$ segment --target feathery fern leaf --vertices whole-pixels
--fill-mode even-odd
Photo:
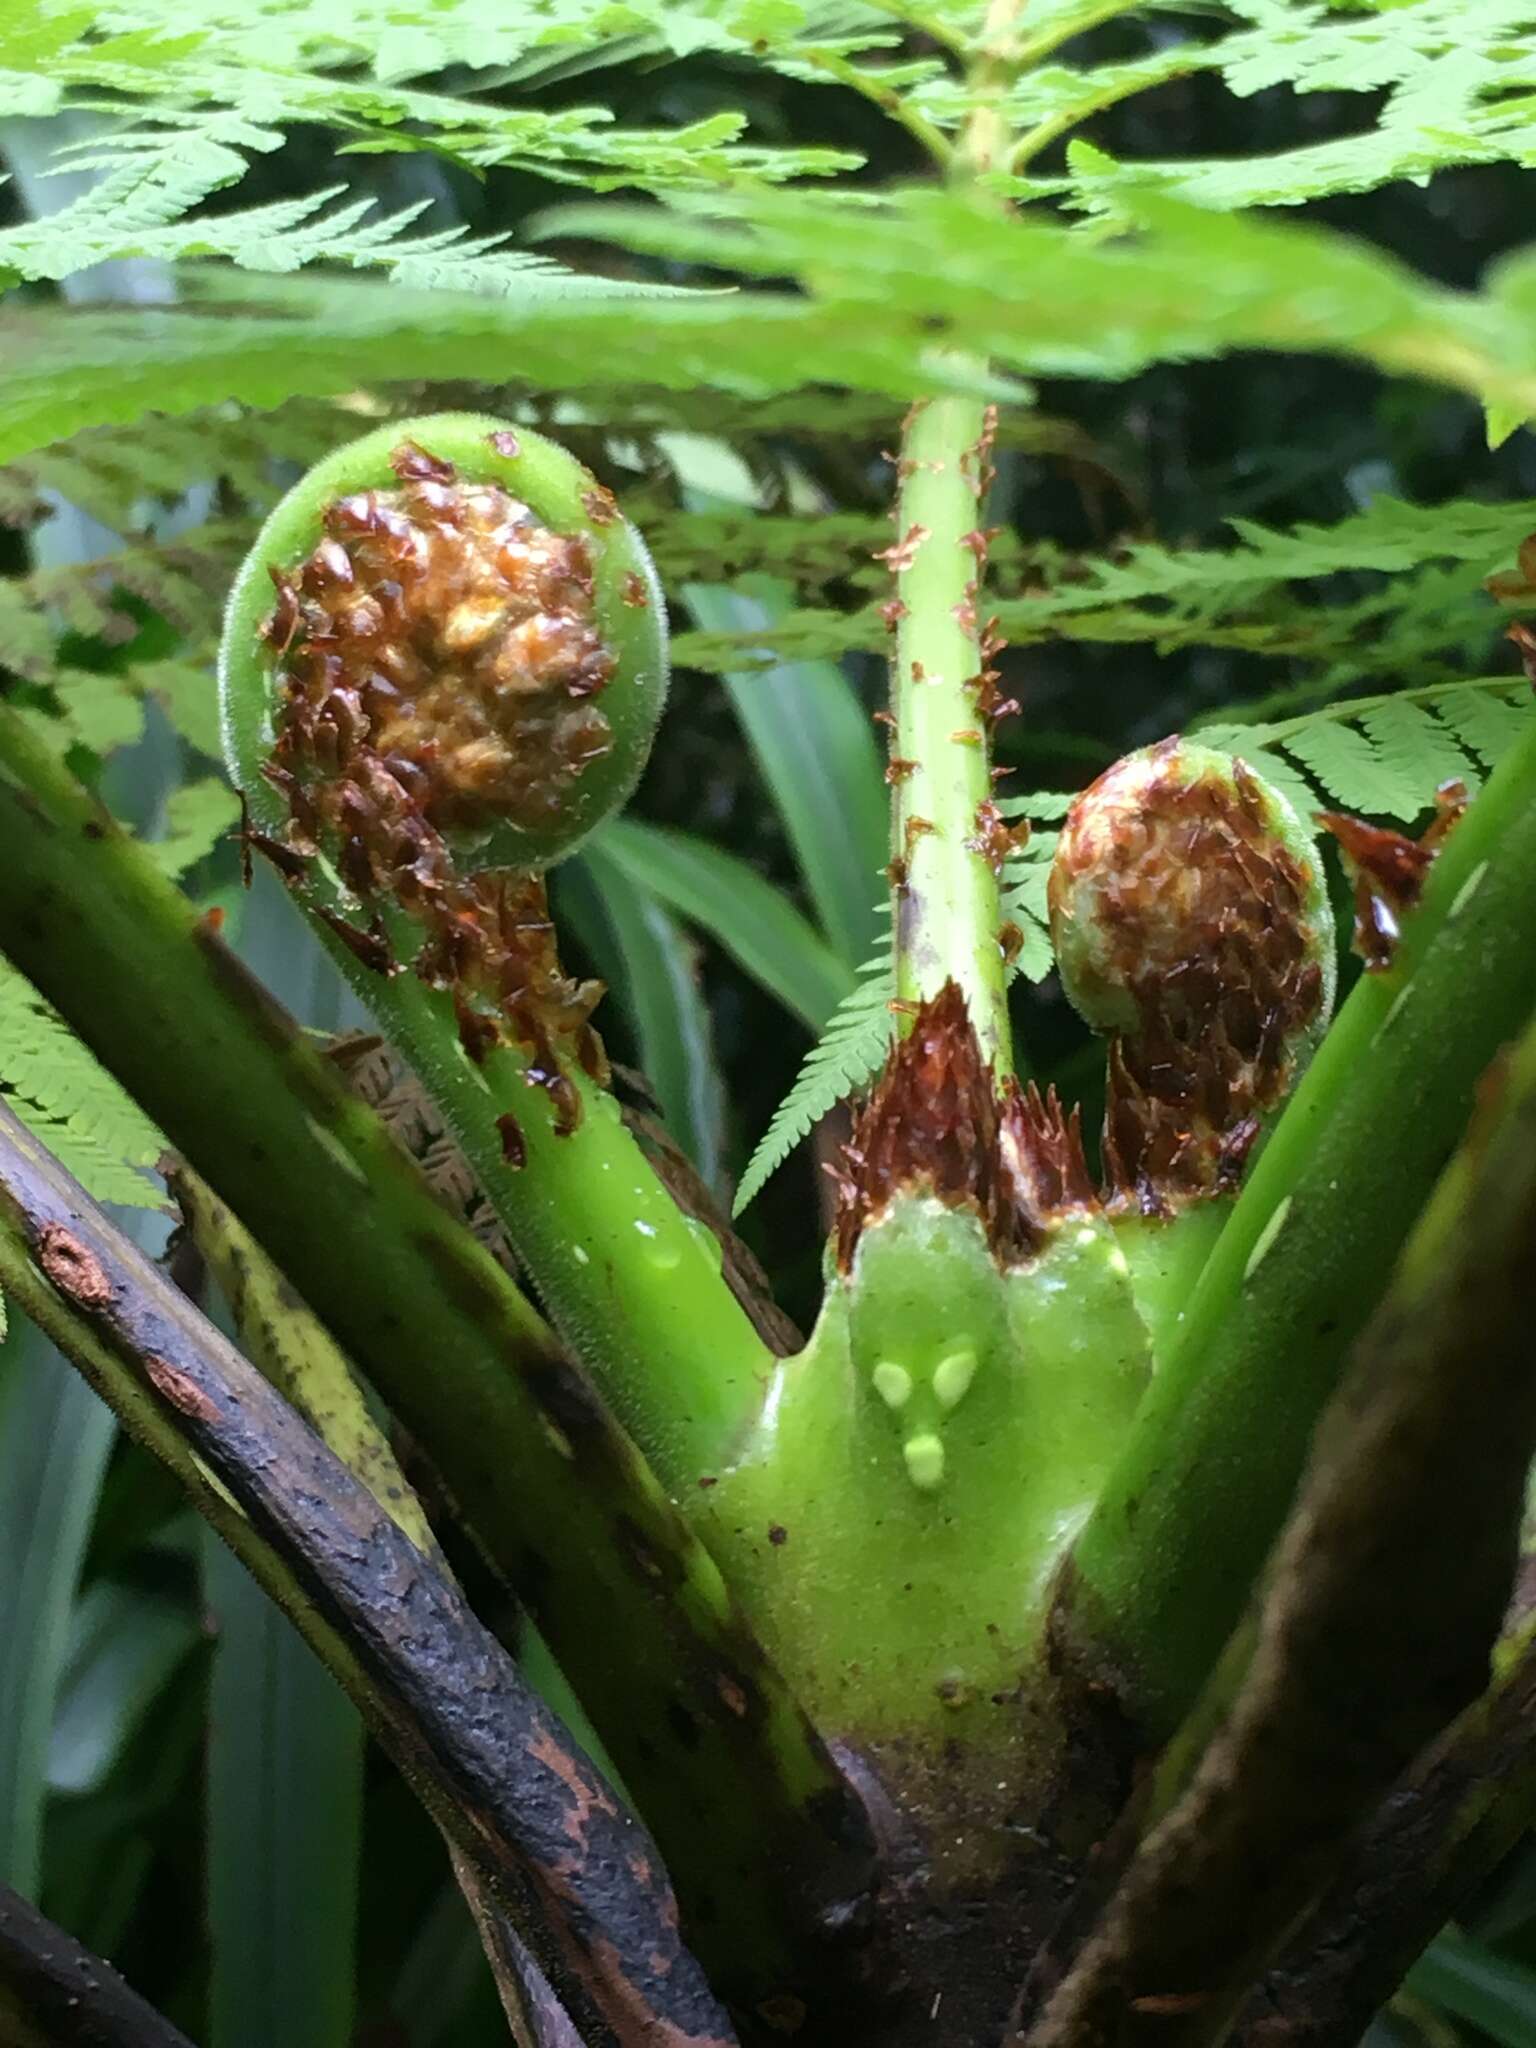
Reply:
[[[821,1038],[807,1055],[792,1090],[778,1108],[753,1153],[737,1188],[733,1213],[740,1214],[799,1143],[808,1135],[814,1125],[851,1092],[865,1085],[881,1067],[894,1035],[895,1021],[890,1006],[895,994],[894,955],[889,943],[861,967],[858,984],[839,1004]]]
[[[161,1193],[140,1169],[150,1169],[166,1148],[164,1139],[115,1081],[97,1064],[43,997],[6,962],[0,959],[0,1094],[45,1146],[53,1151],[96,1199],[144,1207],[160,1206]]]
[[[1244,346],[1336,352],[1388,370],[1436,379],[1489,402],[1536,412],[1536,325],[1528,315],[1533,282],[1522,265],[1504,265],[1481,294],[1454,294],[1337,232],[1204,211],[1159,197],[1138,203],[1138,235],[1091,240],[1044,218],[1008,218],[950,189],[927,187],[880,195],[751,189],[712,213],[580,207],[561,214],[565,230],[616,238],[637,249],[801,281],[805,296],[768,292],[625,300],[621,319],[603,298],[534,302],[417,293],[340,278],[312,290],[303,278],[276,279],[261,293],[268,311],[234,310],[231,280],[213,272],[201,290],[224,300],[216,317],[200,308],[74,311],[28,308],[9,315],[0,343],[7,395],[0,409],[0,460],[90,425],[235,398],[258,405],[355,389],[359,381],[412,377],[429,361],[437,377],[497,378],[512,359],[521,377],[554,390],[704,384],[766,394],[817,381],[900,395],[975,382],[936,343],[965,305],[965,344],[1006,371],[1121,377],[1163,358],[1207,358]],[[993,379],[984,387],[1008,397],[1016,388]]]
[[[158,506],[177,503],[199,484],[219,484],[226,501],[255,515],[268,511],[301,468],[355,435],[365,423],[354,406],[296,399],[261,414],[214,406],[179,418],[141,417],[126,427],[104,426],[37,449],[0,469],[0,522],[23,526],[46,514],[52,501],[62,499],[124,537],[151,530]]]
[[[161,872],[173,879],[181,877],[235,830],[240,818],[239,802],[226,781],[213,776],[183,784],[168,797],[163,834],[147,844],[145,850]]]
[[[1486,645],[1501,615],[1482,587],[1484,577],[1505,564],[1536,526],[1536,499],[1490,504],[1466,499],[1420,506],[1382,494],[1359,513],[1327,526],[1307,522],[1286,530],[1240,518],[1229,522],[1240,546],[1190,549],[1139,540],[1107,554],[1084,556],[1040,543],[1026,550],[1005,538],[993,546],[989,599],[1006,637],[1017,646],[1058,638],[1111,643],[1149,643],[1164,651],[1203,643],[1346,664],[1364,674],[1399,669],[1413,648],[1449,648],[1480,631]],[[710,671],[779,658],[802,658],[883,647],[888,636],[876,601],[852,610],[800,609],[781,625],[746,637],[722,633],[680,635],[678,663]],[[757,521],[776,559],[804,588],[811,587],[822,557],[815,533],[797,539],[797,521]],[[856,556],[888,539],[884,526],[843,518],[828,521],[830,538],[857,558],[844,574],[855,587],[882,585]],[[1381,591],[1329,603],[1313,593],[1303,605],[1288,600],[1290,587],[1337,577],[1391,576]],[[674,542],[683,560],[713,544],[731,562],[732,535],[662,520],[657,543],[663,554]],[[1435,573],[1442,565],[1463,565],[1453,577]]]
[[[1530,683],[1503,676],[1439,684],[1383,697],[1335,703],[1302,717],[1271,723],[1206,725],[1198,731],[1201,742],[1238,753],[1284,790],[1305,820],[1324,802],[1373,815],[1409,822],[1432,809],[1436,787],[1450,779],[1462,779],[1473,791],[1536,714]]]
[[[173,187],[166,219],[136,219],[139,209],[122,201],[142,189],[143,167],[136,160],[103,180],[73,205],[52,216],[0,231],[0,284],[61,278],[105,260],[140,256],[162,261],[219,256],[241,268],[283,274],[320,261],[384,269],[395,282],[422,290],[442,288],[496,295],[618,297],[669,294],[671,287],[580,275],[549,257],[505,249],[506,235],[473,237],[461,226],[414,235],[405,232],[432,203],[424,199],[379,217],[372,197],[346,199],[347,186],[332,186],[302,198],[190,219],[175,204],[188,187]],[[142,211],[154,216],[164,209],[158,204]]]

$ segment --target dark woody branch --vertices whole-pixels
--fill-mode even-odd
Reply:
[[[457,1847],[480,1868],[561,1992],[588,2041],[614,2048],[638,2038],[715,2048],[735,2038],[701,1971],[678,1937],[676,1906],[658,1851],[644,1830],[521,1678],[504,1650],[471,1613],[461,1595],[264,1380],[97,1211],[68,1175],[0,1107],[0,1268],[9,1291],[157,1452],[170,1431],[208,1470],[292,1580],[286,1611],[341,1678],[376,1736],[420,1789]]]
[[[1458,1914],[1536,1822],[1536,1649],[1528,1648],[1394,1786],[1354,1845],[1342,1869],[1306,1918],[1295,1929],[1240,2015],[1234,2039],[1247,2048],[1324,2048],[1358,2037],[1444,1923]]]
[[[184,2035],[135,1993],[109,1965],[86,1949],[9,1887],[0,1886],[0,2039],[16,2048],[191,2048]]]
[[[1027,2033],[1034,2048],[1087,2048],[1144,2041],[1198,2048],[1223,2039],[1255,1980],[1343,1859],[1350,1834],[1424,1746],[1481,1692],[1514,1572],[1526,1473],[1536,1432],[1536,1377],[1530,1372],[1529,1275],[1536,1263],[1536,1026],[1486,1079],[1479,1115],[1405,1248],[1391,1290],[1357,1349],[1348,1379],[1321,1423],[1307,1480],[1273,1558],[1247,1673],[1182,1793],[1141,1844],[1093,1933]]]
[[[754,2004],[800,1978],[840,1974],[874,1882],[873,1847],[861,1807],[749,1627],[714,1562],[586,1375],[487,1252],[448,1214],[387,1132],[112,818],[0,705],[0,944],[248,1228],[409,1432],[492,1566],[530,1610],[664,1847],[685,1912],[726,1992]]]

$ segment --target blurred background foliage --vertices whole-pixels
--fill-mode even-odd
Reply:
[[[505,2040],[505,2025],[435,1833],[399,1780],[367,1754],[355,1716],[276,1615],[202,1535],[165,1475],[125,1441],[86,1388],[17,1317],[0,1354],[0,1877],[28,1892],[207,2048],[472,2048]],[[868,878],[885,856],[879,758],[867,717],[881,697],[878,655],[780,665],[740,678],[688,666],[686,643],[662,737],[630,816],[735,855],[772,889],[745,903],[736,880],[621,832],[559,873],[556,895],[567,951],[611,987],[600,1020],[615,1058],[639,1071],[703,1180],[726,1197],[820,1026],[880,937]],[[1475,401],[1319,356],[1242,354],[1150,369],[1120,385],[1045,380],[1034,412],[1004,423],[995,511],[1007,548],[1113,560],[1128,545],[1230,546],[1229,520],[1331,526],[1386,494],[1423,503],[1536,497],[1536,443],[1520,432],[1492,451]],[[1497,647],[1507,614],[1458,583],[1437,627],[1438,586],[1427,573],[1402,667],[1384,666],[1368,611],[1380,574],[1346,568],[1317,578],[1287,611],[1363,608],[1349,654],[1276,652],[1234,636],[1044,637],[1005,656],[1005,689],[1026,707],[998,736],[1013,795],[1076,789],[1127,748],[1241,706],[1304,706],[1356,681],[1381,689],[1514,668]],[[759,520],[786,506],[826,509],[824,549],[807,576],[826,606],[866,605],[877,588],[865,525],[887,515],[895,415],[877,399],[818,409],[814,399],[751,416],[733,458],[678,417],[623,437],[584,426],[577,406],[532,407],[616,484],[643,528],[649,506],[746,494]],[[355,1024],[346,994],[269,875],[243,895],[227,811],[177,795],[212,771],[152,701],[145,730],[109,757],[106,785],[117,809],[160,840],[251,963],[304,1022],[325,1031]],[[600,93],[623,123],[661,128],[744,107],[758,136],[857,149],[871,185],[922,173],[917,146],[863,99],[702,51],[606,69]],[[1442,1939],[1377,2025],[1378,2048],[1484,2041],[1536,2048],[1536,1848],[1520,1848],[1462,1929]],[[1456,286],[1530,238],[1530,172],[1493,164],[1320,202],[1313,214]],[[1247,154],[1354,132],[1362,96],[1273,88],[1241,101],[1198,74],[1147,92],[1093,123],[1093,141],[1118,156]],[[129,548],[105,604],[82,605],[67,647],[72,674],[202,659],[209,590],[142,589]],[[478,177],[443,157],[349,157],[347,185],[392,206],[428,198],[437,223],[514,232],[565,194],[529,171],[495,167]],[[817,1300],[822,1221],[818,1146],[803,1145],[770,1181],[740,1226],[802,1325]],[[40,488],[52,510],[42,526],[0,528],[0,566],[13,576],[92,562],[124,546],[42,468],[5,474],[10,512]],[[1035,1071],[1074,1098],[1094,1088],[1100,1059],[1050,980],[1016,983],[1017,1022]],[[0,125],[0,226],[58,204],[42,172],[65,117]],[[709,575],[705,562],[672,589],[679,632],[748,624],[785,606],[783,587]],[[240,206],[305,195],[339,176],[330,132],[299,127],[240,184]],[[170,287],[154,262],[134,261],[20,293],[155,299]],[[180,489],[176,465],[141,480],[161,540],[236,507]],[[588,104],[594,81],[555,71],[505,88],[522,105]],[[436,383],[431,402],[528,410],[528,393]],[[350,432],[356,419],[318,407],[291,430],[290,478],[313,434]],[[1139,47],[1137,31],[1112,23],[1084,44],[1102,62]],[[169,1232],[151,1189],[133,1225],[158,1250]]]

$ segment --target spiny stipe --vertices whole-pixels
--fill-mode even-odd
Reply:
[[[425,928],[413,971],[432,986],[452,988],[464,1050],[481,1061],[506,1032],[531,1054],[530,1077],[549,1091],[561,1128],[575,1125],[579,1100],[559,1064],[559,1042],[569,1039],[583,1068],[600,1078],[607,1070],[590,1018],[602,985],[572,981],[560,970],[541,877],[524,873],[464,873],[448,834],[485,828],[504,818],[535,827],[553,818],[582,769],[609,751],[612,732],[596,698],[616,666],[593,625],[593,585],[585,540],[553,533],[499,485],[461,482],[453,466],[407,440],[390,457],[401,488],[341,496],[323,511],[324,538],[292,575],[272,564],[277,603],[260,630],[275,659],[276,744],[263,772],[289,807],[285,852],[305,865],[325,839],[346,885],[371,913],[366,928],[322,912],[333,933],[369,968],[396,970],[378,904],[396,904]]]

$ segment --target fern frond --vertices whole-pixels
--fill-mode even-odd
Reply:
[[[1519,0],[1410,0],[1378,13],[1303,0],[1226,0],[1226,34],[1211,37],[1189,22],[1162,27],[1145,57],[1087,66],[1058,65],[1024,74],[1008,101],[1022,162],[1120,100],[1197,71],[1216,74],[1238,100],[1279,85],[1295,93],[1384,94],[1353,135],[1244,157],[1119,161],[1081,136],[1068,147],[1065,178],[1017,177],[1012,186],[1020,197],[1066,196],[1070,204],[1111,217],[1140,194],[1161,193],[1217,210],[1299,204],[1472,164],[1529,161],[1536,134],[1536,104],[1515,95],[1534,82],[1517,60],[1531,17]],[[933,94],[963,98],[948,86],[928,89]],[[942,104],[932,107],[934,119],[947,118]]]
[[[144,848],[161,872],[174,880],[184,875],[236,829],[240,819],[239,801],[227,782],[212,776],[183,784],[172,792],[167,802],[163,833]]]
[[[93,1059],[43,997],[5,961],[0,959],[0,1095],[44,1145],[54,1152],[97,1200],[154,1208],[163,1198],[142,1170],[151,1168],[166,1148],[164,1139],[121,1088]]]
[[[1238,753],[1284,790],[1305,820],[1324,802],[1395,820],[1410,821],[1431,810],[1438,785],[1459,778],[1473,791],[1536,715],[1530,683],[1506,676],[1449,682],[1383,697],[1333,704],[1301,717],[1269,723],[1207,725],[1198,730],[1201,742]]]
[[[970,373],[935,343],[965,304],[967,348],[1011,371],[1120,377],[1167,357],[1209,358],[1239,347],[1328,351],[1464,389],[1486,403],[1536,410],[1536,341],[1522,266],[1504,265],[1481,294],[1449,293],[1342,234],[1148,200],[1138,235],[1093,240],[1051,221],[1004,216],[952,189],[924,187],[883,195],[751,188],[706,218],[678,209],[575,208],[560,217],[566,229],[747,273],[798,278],[803,296],[771,291],[625,300],[620,318],[603,298],[528,302],[413,292],[351,280],[273,279],[268,312],[235,311],[231,278],[211,271],[199,292],[223,300],[216,318],[205,309],[73,310],[65,320],[45,307],[14,312],[0,338],[0,461],[93,424],[236,398],[255,405],[357,389],[359,382],[420,377],[494,379],[511,359],[522,377],[556,391],[651,384],[776,392],[814,381],[898,394],[963,386],[1009,397],[1016,387]]]
[[[120,748],[133,744],[143,735],[144,715],[141,699],[120,674],[59,667],[49,675],[40,702],[21,702],[17,713],[49,751],[61,754],[80,747],[103,759]]]
[[[210,641],[201,660],[178,658],[134,663],[124,674],[125,684],[141,696],[153,697],[161,706],[177,734],[198,753],[213,762],[224,758],[214,666],[215,647]]]
[[[1136,541],[1110,554],[1083,557],[1041,543],[1026,549],[1004,536],[993,548],[989,600],[1009,641],[1018,646],[1060,638],[1108,644],[1150,643],[1163,652],[1194,645],[1224,645],[1277,656],[1303,656],[1332,664],[1336,683],[1353,674],[1400,672],[1415,656],[1489,640],[1502,615],[1482,587],[1485,576],[1507,565],[1536,524],[1536,499],[1490,504],[1466,499],[1420,506],[1383,495],[1360,512],[1329,526],[1307,523],[1283,530],[1240,518],[1230,522],[1238,547],[1188,548]],[[887,635],[876,601],[849,612],[803,608],[751,643],[730,634],[686,634],[675,644],[678,664],[713,671],[774,659],[807,658],[883,647]],[[784,572],[806,586],[818,564],[815,537],[796,533],[796,522],[758,521]],[[729,559],[733,532],[660,523],[660,546],[676,541],[681,555],[715,546]],[[1380,590],[1329,603],[1327,591],[1296,588],[1334,579],[1391,576]],[[846,580],[862,587],[865,528],[837,521],[837,538],[854,559]],[[1448,575],[1441,565],[1465,565]]]
[[[40,112],[70,106],[143,111],[145,126],[72,152],[70,167],[119,170],[124,150],[143,165],[144,193],[130,203],[163,225],[177,216],[164,207],[206,196],[241,175],[247,155],[277,148],[285,129],[301,122],[335,129],[351,152],[431,151],[477,168],[514,167],[599,190],[622,186],[658,191],[832,174],[862,162],[849,152],[816,146],[765,146],[742,140],[747,118],[729,110],[673,129],[626,129],[604,107],[507,106],[476,95],[498,81],[496,50],[526,58],[557,21],[513,9],[500,34],[482,7],[404,3],[387,13],[278,0],[241,13],[126,0],[103,14],[119,34],[94,35],[101,14],[67,16],[73,33],[45,44],[0,32],[0,63],[30,81]],[[607,8],[564,24],[567,44],[584,35],[589,46],[633,40],[634,10]],[[706,39],[741,52],[774,39],[728,28],[755,11],[732,8],[707,21]],[[458,61],[470,71],[471,89],[456,94],[405,83]],[[649,25],[675,47],[681,25],[652,7]],[[780,31],[803,20],[798,10],[780,18]]]
[[[780,1105],[755,1149],[738,1186],[732,1213],[739,1215],[820,1119],[853,1091],[864,1086],[880,1069],[894,1036],[895,1022],[890,1006],[895,994],[894,955],[889,943],[861,967],[858,985],[839,1004],[821,1038],[806,1056],[791,1092]]]
[[[114,643],[130,636],[135,622],[122,611],[118,593],[127,592],[160,615],[182,635],[205,640],[214,629],[230,582],[254,535],[255,519],[215,521],[162,541],[145,538],[132,541],[115,554],[87,562],[58,565],[36,570],[5,587],[12,596],[6,600],[60,630]]]
[[[628,297],[667,294],[675,288],[579,275],[550,257],[505,249],[506,235],[474,237],[462,226],[412,236],[406,232],[432,204],[426,199],[383,214],[371,197],[345,199],[347,188],[338,184],[305,197],[188,219],[178,201],[192,203],[206,195],[197,177],[161,189],[143,209],[122,202],[144,190],[145,172],[137,159],[127,167],[118,166],[78,201],[54,215],[0,231],[0,284],[61,279],[103,261],[133,256],[166,262],[220,256],[240,268],[282,274],[319,261],[383,270],[396,282],[418,290],[444,289],[500,295]],[[243,175],[244,161],[236,157],[224,183]],[[161,149],[157,158],[179,160],[177,151]]]
[[[226,501],[257,516],[274,504],[298,470],[361,431],[357,406],[298,399],[258,415],[226,406],[203,409],[180,418],[142,417],[128,427],[99,427],[33,451],[0,469],[0,523],[23,525],[43,516],[54,498],[66,501],[124,537],[149,530],[159,505],[175,505],[200,484],[218,484]]]

